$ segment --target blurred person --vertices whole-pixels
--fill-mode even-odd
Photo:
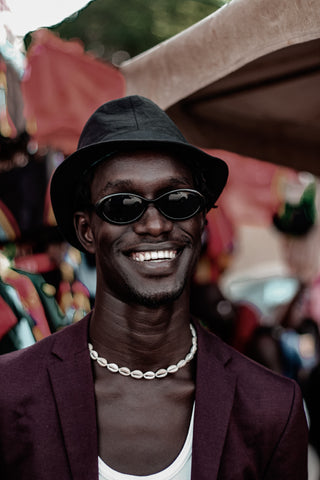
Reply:
[[[282,256],[289,273],[299,281],[299,287],[295,296],[288,306],[284,306],[283,312],[279,312],[279,323],[285,327],[292,328],[298,328],[301,321],[305,318],[312,318],[320,326],[320,258],[319,251],[320,231],[318,219],[319,204],[318,183],[315,177],[307,172],[299,172],[297,180],[286,180],[278,210],[273,217],[273,223],[278,233]]]
[[[304,385],[309,382],[308,377],[311,371],[318,365],[320,358],[320,336],[319,332],[320,322],[320,260],[319,249],[320,231],[318,218],[319,206],[318,182],[314,176],[307,172],[299,172],[295,180],[287,180],[284,184],[283,192],[279,208],[273,217],[273,222],[278,232],[284,261],[289,271],[298,281],[298,288],[292,300],[287,304],[280,307],[277,313],[277,324],[283,329],[279,338],[285,361],[285,368],[286,374],[297,380],[304,391]]]
[[[0,474],[2,479],[19,480],[119,479],[182,480],[218,479],[223,480],[276,479],[307,480],[307,427],[299,388],[294,381],[276,374],[251,361],[205,329],[190,315],[189,302],[191,281],[200,251],[206,213],[214,206],[227,181],[228,169],[224,162],[190,145],[167,115],[150,100],[136,95],[105,103],[90,117],[82,132],[78,147],[55,171],[51,186],[52,204],[58,224],[70,244],[95,256],[97,279],[94,310],[83,319],[27,349],[0,357]]]
[[[220,286],[221,277],[228,269],[232,261],[237,235],[232,221],[220,204],[218,209],[211,209],[206,216],[206,223],[202,238],[201,251],[193,277],[190,292],[190,308],[191,314],[200,319],[203,325],[218,336],[224,341],[239,351],[243,353],[254,331],[259,325],[261,315],[257,307],[246,301],[233,301],[225,296]]]
[[[245,352],[247,346],[259,325],[260,316],[257,309],[247,302],[235,302],[225,297],[220,288],[218,283],[214,282],[203,283],[198,283],[194,281],[191,286],[190,295],[190,310],[193,315],[201,320],[204,326],[221,338],[225,342],[241,352]]]

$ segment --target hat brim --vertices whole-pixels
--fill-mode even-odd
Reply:
[[[167,152],[178,154],[182,160],[187,158],[192,161],[201,166],[204,171],[206,181],[214,202],[217,200],[226,184],[228,176],[228,168],[225,162],[219,158],[210,155],[198,148],[183,142],[168,140],[162,140],[118,139],[120,140],[107,141],[89,145],[79,149],[69,156],[58,166],[53,175],[50,188],[52,206],[58,226],[68,242],[79,250],[84,251],[83,247],[79,241],[74,227],[75,197],[76,188],[81,180],[84,172],[97,163],[97,160],[102,159],[110,153],[120,153],[128,150],[151,149],[163,149]]]

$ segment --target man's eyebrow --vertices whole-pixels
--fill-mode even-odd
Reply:
[[[172,177],[168,179],[168,183],[169,185],[174,187],[175,186],[180,187],[184,184],[189,187],[190,187],[190,178],[189,178],[182,176],[180,177]]]
[[[118,181],[111,182],[107,182],[103,188],[103,191],[107,191],[108,189],[117,188],[123,188],[128,189],[132,188],[132,184],[131,180],[116,180]]]
[[[106,192],[111,189],[117,189],[117,190],[121,189],[128,192],[136,188],[135,184],[129,179],[121,180],[107,182],[103,188],[102,193]],[[167,188],[168,187],[181,187],[185,185],[190,188],[190,180],[186,177],[182,176],[180,177],[170,177],[163,183],[163,187]]]

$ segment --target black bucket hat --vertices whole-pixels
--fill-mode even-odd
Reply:
[[[161,149],[178,154],[182,161],[185,159],[201,167],[210,193],[211,202],[215,202],[221,193],[226,183],[228,175],[228,167],[223,160],[209,155],[188,143],[177,127],[162,109],[148,99],[137,95],[125,97],[105,103],[96,110],[88,120],[81,134],[76,151],[65,159],[54,172],[50,187],[52,205],[57,223],[69,243],[79,249],[83,250],[75,232],[73,217],[76,207],[75,202],[76,192],[85,172],[105,158],[110,154],[123,152],[127,150],[149,148]]]

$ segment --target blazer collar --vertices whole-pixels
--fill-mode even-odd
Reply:
[[[231,355],[229,349],[216,337],[197,325],[198,343],[195,407],[195,418],[192,457],[192,479],[201,480],[215,480],[217,477],[222,453],[233,403],[236,381],[235,375],[228,369],[228,365],[231,361]]]
[[[52,351],[52,359],[48,369],[56,401],[62,431],[69,462],[72,478],[80,478],[84,480],[90,480],[98,478],[98,447],[93,375],[87,346],[89,315],[78,323],[66,328],[64,335],[57,335]]]

